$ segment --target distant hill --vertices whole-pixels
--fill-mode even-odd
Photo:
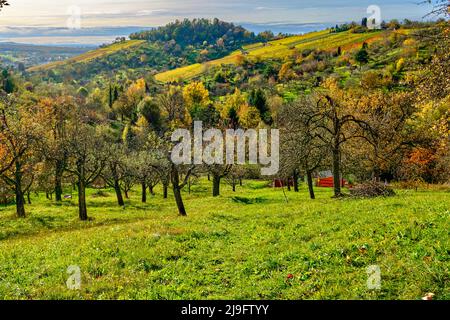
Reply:
[[[143,76],[178,68],[196,63],[200,63],[224,57],[244,46],[272,39],[273,35],[270,33],[257,35],[239,26],[218,20],[197,19],[177,21],[166,26],[131,34],[129,40],[123,39],[117,43],[100,48],[62,62],[57,62],[42,66],[29,67],[28,72],[51,72],[45,77],[50,77],[57,81],[66,78],[86,81],[96,76],[120,72],[131,72],[136,76]]]
[[[92,50],[77,56],[64,61],[59,61],[39,66],[35,66],[28,69],[29,72],[42,71],[50,70],[57,67],[75,63],[87,63],[95,59],[103,58],[115,53],[141,44],[145,41],[135,40],[128,40],[130,41],[125,41],[94,50]]]
[[[131,34],[129,38],[139,40],[145,40],[153,42],[173,42],[182,47],[191,46],[204,46],[222,48],[235,48],[248,43],[257,41],[258,37],[253,33],[240,26],[237,26],[232,23],[221,21],[217,18],[212,20],[206,19],[192,19],[194,20],[185,19],[181,21],[178,20],[165,26],[159,27],[155,29]]]
[[[87,47],[72,47],[50,46],[43,46],[24,44],[9,42],[0,42],[0,65],[4,66],[12,66],[17,67],[21,65],[28,67],[42,64],[46,64],[50,62],[57,61],[66,60],[70,58],[84,53],[91,49]]]

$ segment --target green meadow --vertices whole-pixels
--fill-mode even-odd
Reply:
[[[185,190],[184,195],[189,217],[178,217],[173,198],[163,199],[161,189],[145,204],[141,204],[138,190],[132,192],[124,207],[118,207],[112,190],[89,190],[88,203],[90,222],[78,221],[76,194],[61,205],[46,199],[44,195],[32,196],[32,205],[27,206],[28,217],[19,220],[14,214],[15,206],[0,207],[0,299],[409,299],[418,300],[429,292],[436,294],[435,299],[450,299],[449,263],[450,189],[397,190],[397,195],[390,198],[362,199],[332,199],[331,189],[317,189],[317,200],[310,200],[305,186],[297,193],[286,191],[286,199],[282,190],[269,188],[263,181],[247,181],[233,193],[229,185],[222,185],[222,197],[211,198],[211,183],[205,179],[193,186],[190,194]],[[81,273],[81,290],[68,290],[66,283],[68,277],[67,268],[72,265],[79,266]],[[373,265],[379,266],[381,273],[381,289],[369,290],[367,268]]]

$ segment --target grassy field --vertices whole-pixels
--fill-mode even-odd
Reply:
[[[31,72],[40,71],[45,71],[50,70],[56,67],[68,64],[81,63],[85,63],[98,58],[102,58],[106,56],[110,55],[122,50],[128,49],[141,44],[146,41],[140,40],[129,40],[127,41],[113,44],[106,47],[93,50],[67,60],[54,62],[48,64],[31,67],[27,71]]]
[[[215,199],[210,196],[211,183],[202,180],[185,198],[189,216],[185,218],[177,216],[173,199],[163,200],[160,191],[145,204],[139,203],[139,192],[134,192],[124,208],[117,207],[111,190],[102,195],[91,189],[87,203],[92,221],[83,223],[77,220],[77,206],[75,200],[58,205],[41,197],[28,207],[28,218],[20,220],[14,217],[14,207],[0,207],[0,299],[274,299],[419,299],[428,292],[436,293],[436,299],[450,299],[449,262],[450,192],[445,190],[398,191],[398,196],[386,199],[331,199],[331,189],[318,189],[316,201],[309,200],[305,187],[299,193],[289,192],[287,204],[282,191],[268,188],[264,182],[248,181],[233,194],[227,185],[222,186],[223,195]],[[71,265],[80,266],[82,274],[82,287],[78,292],[66,289],[67,269]],[[381,269],[381,290],[368,290],[366,268],[377,264]]]
[[[182,80],[190,80],[203,74],[205,71],[214,66],[230,64],[236,64],[239,56],[244,55],[251,59],[266,59],[283,58],[292,54],[295,49],[302,51],[306,49],[319,49],[328,50],[338,48],[340,45],[344,51],[355,46],[361,45],[365,41],[370,42],[375,40],[381,35],[381,31],[358,34],[348,32],[336,33],[331,33],[327,30],[302,35],[298,35],[282,39],[269,42],[266,44],[258,43],[243,47],[243,52],[239,51],[235,52],[223,58],[206,62],[202,64],[196,64],[160,73],[155,76],[156,80],[163,82],[170,82]]]

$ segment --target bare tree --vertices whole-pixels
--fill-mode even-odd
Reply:
[[[228,176],[233,167],[232,165],[226,165],[214,164],[212,165],[207,165],[207,169],[210,174],[212,175],[213,179],[213,197],[216,197],[220,195],[220,186],[222,179]]]
[[[425,17],[434,16],[438,16],[442,15],[445,16],[449,16],[450,14],[450,2],[447,0],[426,0],[421,2],[423,3],[421,4],[432,4],[433,6],[432,11],[428,13]]]
[[[246,172],[245,166],[241,165],[236,165],[234,166],[233,166],[229,173],[225,178],[226,183],[232,187],[233,192],[235,192],[238,185],[242,185],[242,180],[245,176]]]
[[[187,184],[191,175],[196,167],[194,166],[181,166],[171,163],[171,172],[170,176],[174,195],[180,216],[188,216],[182,198],[181,191]]]
[[[281,132],[281,169],[287,177],[293,173],[294,179],[298,179],[299,170],[305,173],[307,178],[308,187],[311,199],[315,199],[313,183],[313,173],[321,166],[325,163],[328,157],[328,146],[320,137],[325,134],[320,126],[320,122],[311,121],[311,116],[314,114],[315,102],[312,97],[301,97],[293,103],[282,106],[277,116],[277,124]]]
[[[71,124],[70,133],[68,171],[76,178],[78,191],[79,215],[80,220],[84,221],[88,220],[86,200],[86,188],[90,185],[100,176],[106,165],[107,161],[107,154],[104,147],[104,136],[101,130],[101,126],[96,127],[84,122],[81,115],[76,122]]]
[[[9,6],[9,4],[7,0],[0,0],[0,10],[5,6]]]
[[[126,169],[127,164],[126,159],[124,147],[122,144],[112,142],[108,141],[107,146],[107,151],[106,164],[105,169],[102,174],[102,177],[108,185],[110,187],[114,188],[116,195],[117,201],[119,206],[123,206],[125,205],[122,193],[123,187],[122,185],[125,177],[128,173]]]

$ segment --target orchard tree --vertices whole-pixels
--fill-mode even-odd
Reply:
[[[102,173],[107,163],[108,154],[105,150],[104,128],[100,126],[95,127],[90,124],[85,122],[82,113],[83,109],[79,108],[79,115],[70,125],[68,137],[69,155],[68,167],[67,171],[71,173],[76,178],[76,182],[78,190],[79,218],[83,221],[88,220],[88,216],[86,202],[86,188],[92,184]]]
[[[282,171],[287,177],[294,176],[294,189],[299,189],[295,185],[300,170],[306,174],[310,198],[315,199],[313,180],[313,173],[323,165],[325,165],[329,154],[329,145],[323,141],[322,136],[327,134],[321,126],[323,121],[315,121],[312,115],[315,114],[316,102],[312,96],[301,96],[294,102],[284,105],[279,111],[277,115],[277,125],[280,129],[281,143],[281,165]]]
[[[367,132],[371,131],[369,124],[360,116],[356,107],[355,98],[350,90],[345,91],[339,88],[335,79],[328,79],[324,85],[326,92],[317,91],[316,100],[313,108],[309,110],[309,122],[314,124],[321,131],[315,135],[326,144],[331,152],[332,159],[334,190],[335,197],[342,197],[341,184],[341,156],[342,146],[351,139],[367,139]]]
[[[67,129],[67,123],[73,120],[77,116],[73,113],[76,109],[76,102],[73,97],[61,95],[55,98],[44,98],[39,101],[38,106],[43,114],[42,123],[45,127],[43,144],[39,147],[46,161],[52,164],[54,172],[54,187],[55,199],[58,203],[62,201],[63,187],[62,183],[64,174],[66,170],[69,152],[67,143],[69,140]]]
[[[234,165],[232,165],[211,164],[213,165],[206,165],[206,167],[208,171],[212,176],[213,180],[213,197],[216,197],[220,195],[220,188],[222,179],[227,177],[232,170],[233,166]]]
[[[125,147],[121,143],[109,141],[108,138],[106,147],[107,151],[106,158],[106,165],[104,171],[103,169],[102,177],[108,185],[108,186],[113,188],[116,194],[118,205],[123,207],[125,205],[122,193],[124,189],[123,184],[127,174],[130,174],[126,167],[128,164],[126,160],[126,154]]]
[[[0,178],[15,192],[16,208],[16,215],[21,218],[26,217],[24,196],[31,177],[34,173],[34,167],[39,161],[37,153],[34,148],[38,141],[41,134],[39,124],[35,120],[38,113],[37,109],[27,101],[15,95],[6,95],[1,93],[0,108],[0,157],[2,160],[0,164]]]
[[[406,92],[397,92],[387,93],[379,90],[371,92],[360,92],[354,101],[355,109],[358,114],[359,118],[364,120],[370,130],[367,130],[363,140],[359,139],[348,142],[354,143],[351,149],[351,155],[356,157],[358,154],[362,158],[366,159],[365,167],[371,171],[372,179],[379,181],[382,173],[392,173],[394,168],[401,160],[402,156],[413,142],[413,136],[408,129],[408,121],[414,113],[415,109],[411,94]]]
[[[181,190],[188,184],[190,177],[195,169],[195,165],[187,166],[182,166],[171,163],[171,168],[170,177],[172,185],[174,195],[178,210],[181,216],[187,216],[187,214],[182,197]]]
[[[142,203],[147,203],[147,188],[152,196],[155,196],[154,189],[158,184],[161,180],[158,170],[161,164],[155,152],[148,150],[143,150],[131,153],[129,157],[130,161],[129,163],[132,168],[133,173],[136,180],[141,186],[141,199]]]
[[[242,186],[242,179],[245,177],[246,173],[246,169],[244,165],[234,165],[228,174],[225,178],[226,183],[232,187],[233,192],[236,192],[236,188],[238,185]]]

